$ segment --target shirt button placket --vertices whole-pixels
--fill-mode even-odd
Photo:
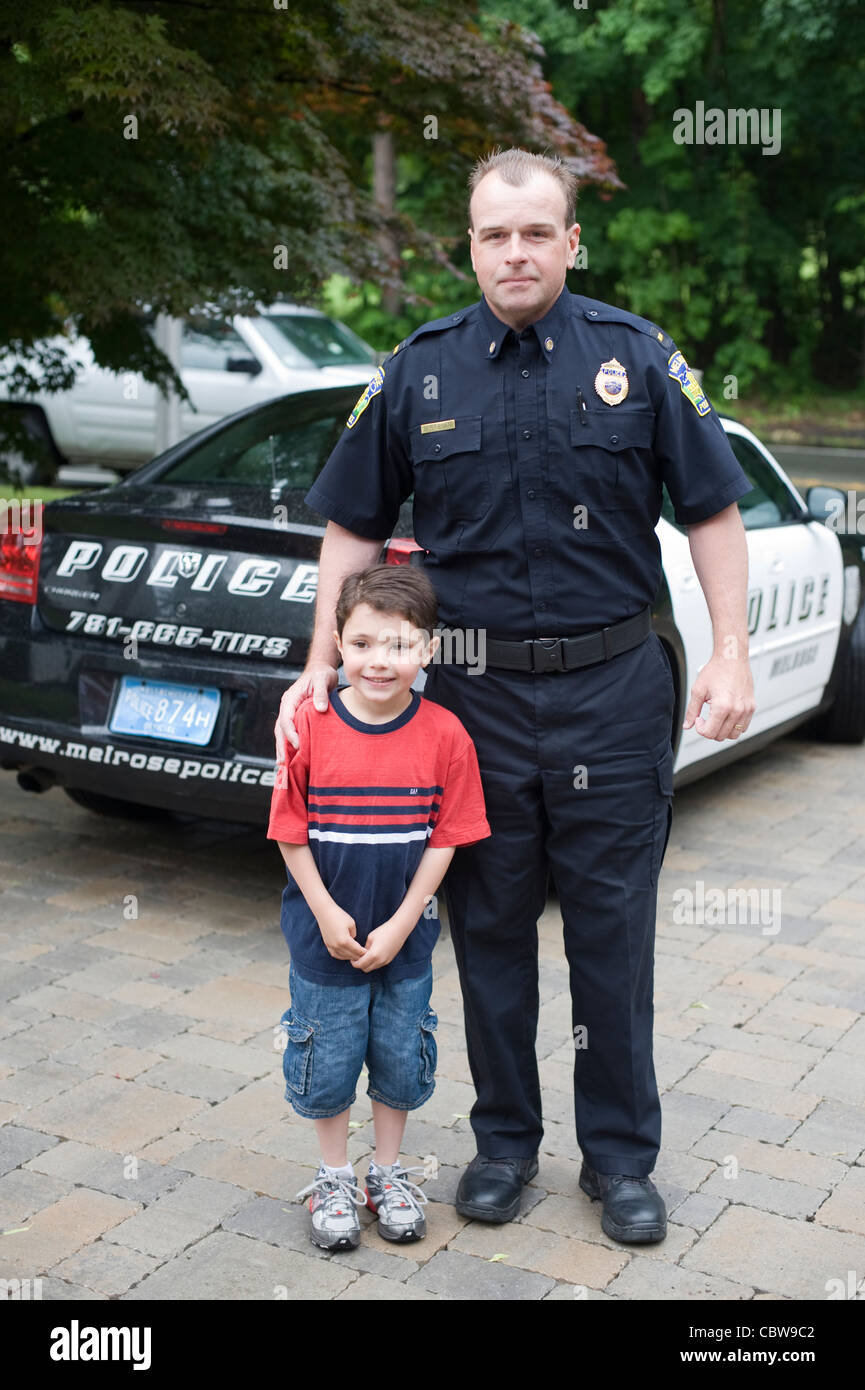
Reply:
[[[546,398],[545,382],[542,373],[544,365],[533,329],[518,339],[519,348],[518,371],[515,375],[516,429],[518,483],[522,496],[528,499],[528,505],[523,506],[524,536],[533,607],[536,614],[544,609],[550,582],[546,507],[539,453],[542,432],[539,428],[538,410]]]

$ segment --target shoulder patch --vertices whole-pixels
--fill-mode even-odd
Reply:
[[[359,398],[346,421],[346,426],[351,429],[374,395],[381,391],[384,375],[384,368],[379,366],[368,384]]]
[[[671,355],[668,361],[668,375],[679,382],[682,392],[701,416],[707,415],[711,408],[710,403],[701,388],[693,371],[689,367],[681,352],[676,350]]]

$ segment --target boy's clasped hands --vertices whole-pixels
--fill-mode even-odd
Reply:
[[[410,934],[413,923],[405,927],[393,916],[368,933],[365,946],[356,941],[356,924],[351,915],[334,903],[333,908],[322,912],[317,918],[322,937],[329,954],[334,959],[349,960],[355,968],[368,972],[388,964],[398,953]]]

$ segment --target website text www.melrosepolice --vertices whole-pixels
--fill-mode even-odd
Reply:
[[[49,755],[111,766],[124,765],[133,770],[159,773],[185,780],[199,777],[209,781],[238,782],[266,787],[274,786],[276,769],[252,766],[238,761],[229,762],[176,757],[153,753],[133,752],[115,748],[112,744],[100,745],[61,739],[0,726],[0,742]]]

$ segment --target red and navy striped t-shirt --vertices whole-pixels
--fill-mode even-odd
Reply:
[[[300,705],[295,718],[299,749],[288,748],[273,791],[268,837],[285,843],[309,845],[324,884],[335,901],[356,920],[356,940],[363,945],[369,932],[392,916],[402,902],[427,846],[446,847],[471,844],[490,835],[475,748],[463,725],[451,712],[411,690],[411,703],[398,717],[384,724],[368,724],[351,715],[335,690],[326,713],[315,711],[311,698]],[[368,983],[369,975],[328,954],[315,918],[289,873],[283,894],[281,924],[296,970],[314,982],[350,985]],[[392,980],[424,974],[439,933],[438,919],[431,914],[422,916],[398,954],[375,974]]]

